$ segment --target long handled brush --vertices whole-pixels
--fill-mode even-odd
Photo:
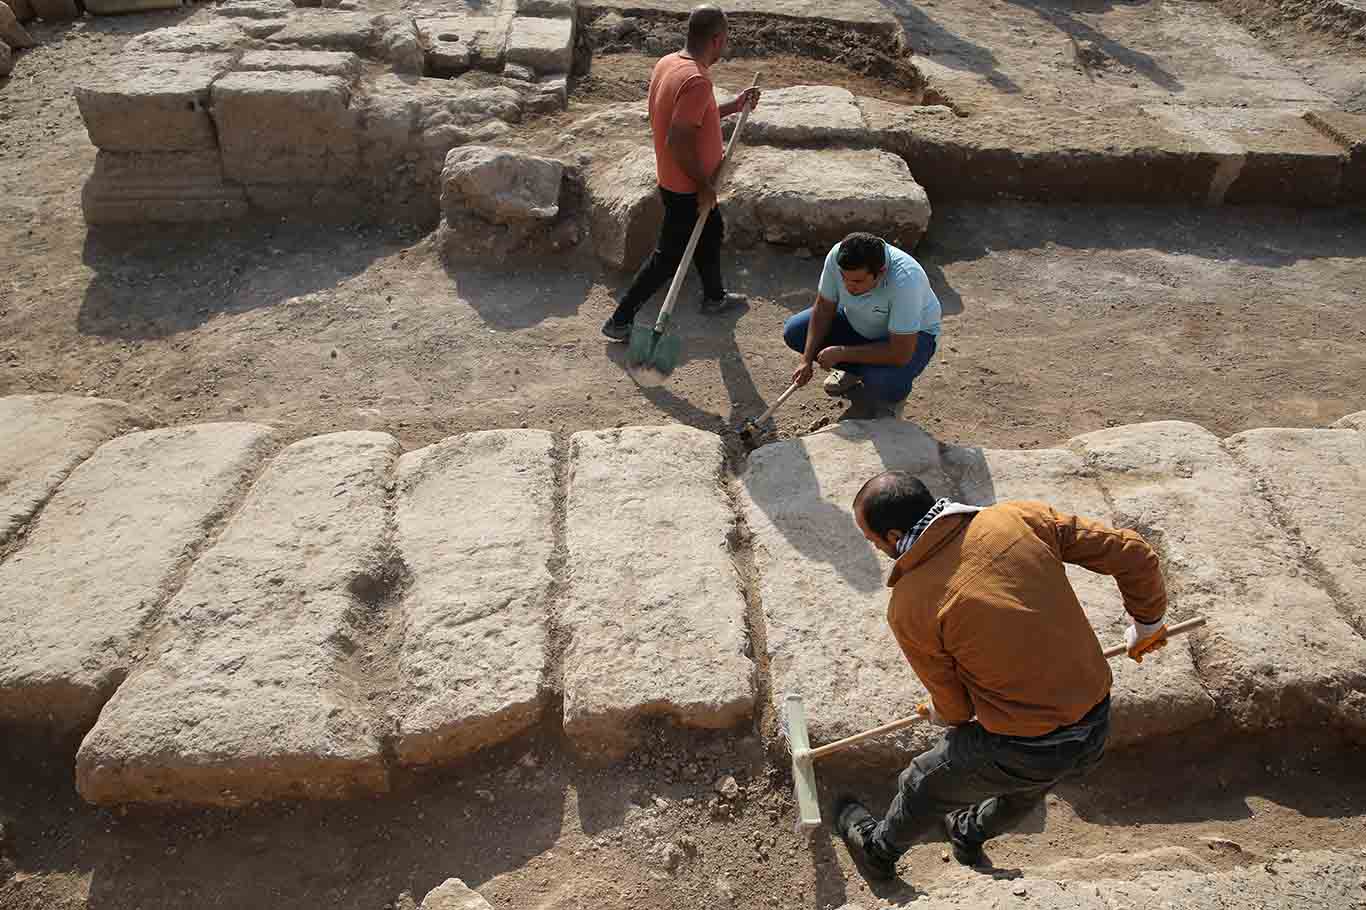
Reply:
[[[633,324],[628,346],[627,358],[629,367],[651,371],[667,376],[677,367],[682,355],[681,340],[675,335],[667,335],[674,306],[711,209],[705,206],[699,210],[699,215],[653,328],[647,325]],[[719,188],[752,108],[752,104],[746,103],[725,150],[714,181],[715,187]],[[760,76],[756,73],[751,87],[758,87]]]
[[[905,728],[923,719],[921,715],[915,714],[895,720],[874,728],[816,748],[811,748],[803,703],[800,695],[787,693],[780,721],[780,735],[786,739],[792,758],[792,769],[795,793],[798,807],[797,828],[809,832],[818,827],[821,822],[814,765],[816,759],[847,749],[866,740]],[[1207,621],[1202,617],[1195,617],[1168,628],[1166,637],[1170,638],[1203,626]],[[1121,643],[1102,652],[1107,659],[1126,653],[1127,647]]]

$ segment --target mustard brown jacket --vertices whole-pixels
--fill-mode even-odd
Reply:
[[[948,724],[962,724],[975,717],[990,732],[1013,736],[1037,737],[1080,719],[1109,693],[1113,678],[1099,642],[1067,578],[1064,565],[1070,563],[1116,578],[1126,611],[1140,622],[1155,623],[1167,610],[1166,592],[1157,554],[1136,532],[1114,528],[1031,501],[1010,501],[973,512],[943,515],[932,522],[895,564],[887,583],[893,588],[887,618],[900,647],[931,696],[936,710]]]

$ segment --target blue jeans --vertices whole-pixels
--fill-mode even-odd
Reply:
[[[930,333],[920,331],[914,353],[909,363],[902,367],[867,364],[838,364],[840,368],[860,377],[867,392],[878,401],[896,403],[905,399],[912,390],[913,382],[926,368],[937,348],[937,337]],[[848,321],[843,308],[838,308],[822,347],[835,345],[857,346],[878,343],[859,334]],[[783,333],[785,344],[798,353],[804,352],[813,308],[809,308],[790,317],[785,324]]]

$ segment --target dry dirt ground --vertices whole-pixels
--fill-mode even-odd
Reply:
[[[94,158],[68,90],[72,80],[134,33],[173,23],[185,13],[34,26],[44,46],[19,56],[13,78],[0,81],[0,395],[37,391],[85,392],[141,404],[163,423],[244,418],[276,424],[291,438],[343,428],[389,430],[409,449],[464,430],[527,426],[566,430],[678,421],[724,433],[777,397],[795,364],[778,337],[783,319],[811,303],[819,259],[768,250],[729,259],[733,287],[752,296],[747,309],[714,319],[698,314],[690,284],[678,320],[688,360],[666,386],[639,388],[597,330],[627,278],[601,269],[588,256],[452,274],[422,232],[403,226],[319,225],[287,220],[180,229],[131,228],[87,234],[78,199]],[[849,900],[905,899],[949,873],[936,842],[913,851],[902,884],[871,894],[824,831],[811,842],[794,837],[783,762],[756,735],[675,741],[664,732],[630,764],[603,772],[569,761],[557,729],[439,776],[413,777],[386,799],[332,806],[280,806],[240,813],[118,814],[86,808],[71,789],[69,750],[5,739],[0,752],[0,908],[407,907],[449,875],[461,876],[500,908],[833,907]],[[1106,425],[1167,418],[1197,421],[1221,435],[1264,425],[1320,426],[1366,406],[1365,218],[1360,212],[937,204],[929,235],[918,251],[947,309],[942,346],[906,411],[943,440],[993,447],[1044,446]],[[1079,857],[1069,876],[1131,875],[1158,861],[1142,852],[1177,845],[1217,869],[1287,847],[1360,847],[1366,840],[1363,753],[1329,742],[1244,741],[1227,737],[1163,754],[1116,754],[1088,783],[1060,790],[1043,831],[1037,819],[991,851],[1000,875]],[[1254,15],[1263,45],[1344,107],[1358,110],[1360,49]],[[643,83],[645,60],[626,55],[597,61],[576,105],[622,100]],[[862,94],[896,93],[834,66],[767,60],[768,85],[837,81]],[[779,412],[777,434],[791,437],[841,412],[813,386]],[[884,805],[893,768],[848,783]],[[741,60],[721,67],[719,83],[738,88],[752,70]],[[722,801],[714,784],[731,774],[741,795]]]

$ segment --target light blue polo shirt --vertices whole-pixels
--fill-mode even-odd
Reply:
[[[911,255],[888,243],[884,243],[887,268],[878,285],[863,295],[851,295],[844,285],[837,263],[838,243],[827,254],[819,285],[819,295],[837,303],[856,332],[871,341],[885,340],[892,334],[912,334],[923,331],[936,336],[940,335],[941,306],[922,267]]]

